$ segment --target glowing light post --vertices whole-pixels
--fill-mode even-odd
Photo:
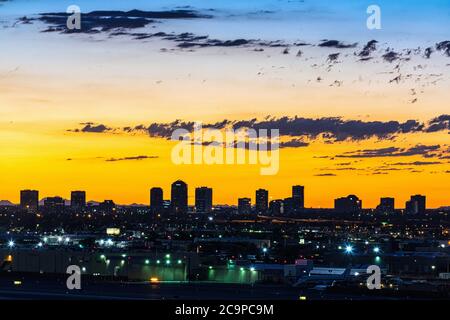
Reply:
[[[8,247],[9,249],[13,249],[15,246],[15,242],[12,240],[11,239],[8,243]]]
[[[268,252],[268,248],[267,247],[263,247],[262,250],[264,258],[266,258],[266,253]]]
[[[352,245],[349,244],[345,246],[345,252],[349,257],[349,261],[351,265],[352,262],[352,255],[354,251],[354,249]]]

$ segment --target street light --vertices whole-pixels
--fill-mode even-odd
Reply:
[[[11,248],[13,248],[15,245],[14,241],[12,240],[11,239],[8,243],[8,247]]]
[[[375,247],[373,250],[374,253],[379,253],[380,252],[380,248],[379,247]]]
[[[353,247],[351,245],[347,245],[345,248],[345,252],[348,254],[351,254],[353,251]]]

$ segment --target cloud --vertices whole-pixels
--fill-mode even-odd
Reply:
[[[282,117],[280,118],[267,118],[261,121],[254,119],[238,121],[224,120],[219,122],[208,124],[204,124],[202,128],[220,129],[231,128],[235,130],[241,128],[247,128],[256,130],[265,129],[269,130],[277,128],[282,136],[315,138],[321,136],[328,140],[336,141],[353,140],[362,140],[374,137],[381,139],[388,139],[399,133],[405,133],[418,132],[422,131],[424,125],[414,120],[409,120],[402,123],[395,121],[381,122],[383,121],[374,121],[366,122],[359,120],[343,120],[341,117],[321,118]],[[170,123],[153,123],[146,129],[149,135],[155,137],[169,138],[174,130],[179,129],[193,130],[194,122],[186,122],[177,120]],[[141,130],[145,127],[141,125],[135,128]]]
[[[285,142],[280,142],[279,145],[280,148],[296,148],[305,147],[309,146],[309,143],[304,141],[300,139],[292,139],[292,140]]]
[[[447,129],[450,130],[450,115],[442,115],[440,116],[435,118],[429,121],[429,125],[427,129],[425,130],[428,132],[435,132],[445,130]]]
[[[331,173],[325,173],[323,174],[316,174],[313,176],[322,177],[333,177],[338,175]]]
[[[442,162],[436,161],[416,161],[412,162],[402,162],[392,163],[388,165],[397,166],[422,166],[431,165],[442,164]]]
[[[325,47],[341,49],[351,48],[355,48],[357,45],[357,43],[350,44],[346,44],[340,41],[336,40],[326,40],[324,41],[317,46],[321,47]]]
[[[376,149],[367,149],[359,150],[348,152],[340,155],[336,155],[336,157],[343,158],[365,158],[388,157],[399,157],[403,156],[426,155],[429,153],[440,149],[440,145],[431,145],[429,146],[420,144],[413,147],[405,149],[406,148],[391,147]]]
[[[87,122],[89,123],[82,123],[80,124],[85,126],[80,129],[71,129],[67,131],[74,132],[93,133],[104,133],[112,130],[113,129],[106,126],[107,125],[99,124],[95,124],[91,122]]]
[[[157,20],[170,19],[183,19],[206,18],[210,18],[210,16],[200,14],[192,10],[153,11],[130,10],[132,11],[94,11],[87,13],[82,13],[82,22],[80,30],[69,30],[66,25],[68,14],[63,12],[49,13],[42,13],[38,19],[51,26],[44,32],[78,33],[97,33],[119,29],[131,29],[142,28],[152,23],[156,23]]]
[[[151,159],[156,159],[160,157],[158,156],[151,156],[141,155],[139,156],[135,156],[119,158],[111,158],[104,160],[107,162],[128,161],[140,160]]]
[[[281,147],[304,147],[308,142],[303,139],[312,140],[322,138],[328,143],[347,141],[359,141],[374,138],[381,140],[391,140],[400,134],[414,133],[418,132],[429,133],[448,129],[448,115],[442,115],[431,120],[427,124],[414,120],[408,120],[404,122],[394,121],[378,121],[346,120],[340,117],[305,118],[296,116],[292,117],[285,116],[277,118],[268,116],[261,120],[256,119],[242,120],[231,120],[225,119],[217,122],[201,124],[203,129],[231,129],[236,130],[246,128],[258,131],[264,129],[269,131],[274,129],[279,131],[280,136],[296,138],[284,143]],[[174,130],[183,129],[193,133],[196,123],[192,121],[175,120],[171,122],[163,123],[154,122],[149,125],[140,125],[114,129],[114,131],[121,131],[127,133],[138,132],[144,132],[153,137],[170,139]],[[113,130],[105,125],[96,125],[88,122],[83,129],[69,130],[76,132],[105,132]],[[381,156],[377,153],[395,154],[402,150],[389,148],[380,150],[366,150],[367,156]],[[410,149],[411,153],[416,152],[420,154],[420,150]],[[352,157],[350,154],[344,157]]]

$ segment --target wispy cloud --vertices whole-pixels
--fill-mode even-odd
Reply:
[[[141,155],[139,156],[134,156],[118,158],[109,158],[104,161],[108,162],[127,161],[133,161],[151,159],[156,159],[160,157],[158,156],[151,156]]]
[[[376,149],[366,149],[346,152],[335,157],[342,158],[366,158],[389,157],[400,157],[404,156],[427,155],[431,152],[438,151],[441,147],[440,145],[417,145],[410,148],[405,148],[391,147]]]

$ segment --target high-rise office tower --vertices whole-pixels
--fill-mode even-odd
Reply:
[[[86,192],[84,191],[72,191],[71,194],[71,207],[74,209],[82,209],[86,207]]]
[[[37,211],[37,210],[39,206],[39,192],[36,190],[22,190],[20,193],[20,206],[24,209],[26,209],[32,211]]]
[[[160,210],[164,207],[163,190],[162,188],[158,187],[152,187],[150,191],[150,207],[153,212],[159,211]]]
[[[383,213],[388,214],[394,213],[395,209],[395,199],[390,197],[383,197],[385,198],[380,198],[380,203],[377,207],[376,209],[379,213]]]
[[[410,200],[406,202],[405,209],[406,213],[411,214],[421,214],[425,213],[426,209],[426,196],[420,195],[415,195],[411,196]]]
[[[213,192],[212,188],[204,187],[200,187],[195,189],[195,207],[197,212],[211,212],[212,210],[212,200]]]
[[[249,198],[239,198],[238,201],[238,213],[241,214],[250,214],[251,212],[251,199]]]
[[[295,210],[304,209],[304,186],[297,185],[292,187],[292,193],[293,209]]]
[[[171,204],[172,212],[175,213],[187,213],[188,211],[188,187],[186,183],[180,180],[176,180],[171,186]]]
[[[255,204],[256,212],[259,213],[263,213],[267,212],[268,208],[268,191],[264,189],[258,189],[257,191],[256,189]]]

